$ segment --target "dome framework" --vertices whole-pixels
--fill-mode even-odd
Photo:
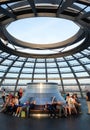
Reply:
[[[0,3],[0,86],[3,87],[7,87],[14,88],[15,92],[19,87],[23,86],[24,88],[30,81],[31,83],[38,82],[54,82],[59,84],[59,87],[60,91],[74,91],[72,90],[79,92],[82,97],[83,97],[83,91],[85,90],[85,86],[90,86],[90,1],[88,0],[65,0],[33,0],[35,1],[29,0],[10,0],[12,1],[5,0],[1,0]],[[57,43],[56,42],[53,46],[51,45],[38,45],[37,47],[34,45],[29,43],[23,42],[13,37],[7,32],[6,27],[7,26],[14,21],[25,18],[34,17],[55,17],[68,19],[74,22],[80,26],[80,29],[78,33],[72,38],[63,42]],[[17,49],[17,46],[22,48],[26,48],[38,50],[38,49],[42,50],[53,49],[62,49],[64,50],[65,48],[75,44],[80,41],[82,41],[82,39],[84,39],[82,43],[78,46],[70,50],[66,51],[59,51],[58,53],[54,54],[35,54],[19,52]],[[13,48],[8,47],[9,43],[13,45]]]

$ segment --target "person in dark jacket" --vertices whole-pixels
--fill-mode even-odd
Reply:
[[[86,114],[90,114],[90,91],[88,90],[86,90],[86,98],[88,110],[88,113]]]

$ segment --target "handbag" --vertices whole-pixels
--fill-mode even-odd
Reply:
[[[21,117],[24,118],[26,117],[26,115],[25,111],[22,111],[21,113]]]

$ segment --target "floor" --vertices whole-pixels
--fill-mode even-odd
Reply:
[[[82,108],[82,112],[83,112],[82,114],[77,116],[78,115],[74,115],[70,117],[64,118],[66,117],[64,117],[57,119],[52,118],[54,119],[52,119],[47,117],[41,118],[34,118],[36,117],[29,118],[25,119],[27,118],[14,117],[3,113],[0,113],[0,130],[90,130],[90,115],[87,115],[87,107],[86,102],[83,98],[81,101],[83,107]]]

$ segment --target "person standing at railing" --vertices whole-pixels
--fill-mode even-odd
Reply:
[[[6,92],[5,89],[3,89],[2,94],[3,103],[5,103]]]
[[[18,91],[18,94],[17,95],[19,99],[23,96],[23,89],[21,87]]]
[[[88,109],[88,113],[86,113],[90,115],[90,91],[88,90],[86,90],[86,100]]]

